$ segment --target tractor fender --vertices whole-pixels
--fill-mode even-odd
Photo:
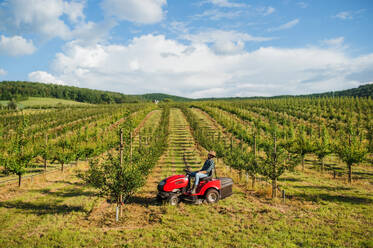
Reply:
[[[203,193],[203,195],[207,195],[206,194],[209,189],[214,189],[218,191],[220,196],[220,189],[219,189],[216,187],[208,187],[210,188],[206,188]]]
[[[205,195],[205,193],[206,193],[208,189],[212,188],[216,189],[219,193],[220,195],[220,187],[221,189],[220,181],[218,180],[214,180],[209,182],[205,184],[204,184],[199,192],[199,195]]]

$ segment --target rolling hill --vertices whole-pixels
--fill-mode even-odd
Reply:
[[[8,101],[13,99],[19,102],[25,101],[31,97],[35,98],[25,102],[24,106],[28,106],[53,103],[54,105],[55,100],[40,100],[45,98],[62,99],[70,101],[71,104],[77,104],[75,102],[97,104],[122,103],[135,102],[152,101],[156,100],[161,101],[174,101],[179,102],[183,101],[220,100],[237,100],[259,98],[266,98],[264,97],[237,97],[215,98],[203,98],[195,99],[160,93],[153,93],[138,95],[128,95],[116,92],[105,91],[66,86],[31,82],[15,81],[4,81],[0,83],[0,100],[3,105]],[[373,97],[373,84],[365,84],[367,85],[362,85],[357,88],[339,91],[321,93],[305,95],[301,95],[291,96],[293,95],[274,96],[268,98],[295,97],[315,97],[338,96],[369,97]]]

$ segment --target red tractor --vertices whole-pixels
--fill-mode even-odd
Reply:
[[[191,172],[187,169],[185,169],[186,175],[177,175],[171,176],[161,181],[158,185],[158,190],[157,199],[163,202],[167,202],[171,205],[177,205],[180,200],[184,200],[193,202],[199,204],[204,200],[208,203],[215,203],[219,201],[219,199],[223,199],[231,195],[232,195],[232,191],[233,181],[231,178],[219,177],[221,178],[212,178],[212,171],[209,176],[201,179],[198,186],[196,190],[196,194],[190,194],[191,182],[190,184],[191,175],[190,177]]]

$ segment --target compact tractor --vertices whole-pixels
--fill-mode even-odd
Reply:
[[[204,201],[208,203],[215,203],[222,199],[232,195],[233,179],[225,177],[213,178],[212,172],[206,177],[201,179],[194,195],[190,192],[191,186],[191,173],[189,169],[185,169],[185,175],[174,175],[167,178],[161,181],[158,185],[158,192],[157,199],[163,202],[167,202],[171,205],[176,205],[182,200],[189,201],[198,204],[202,203]]]

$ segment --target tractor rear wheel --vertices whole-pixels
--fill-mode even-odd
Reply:
[[[205,196],[207,203],[216,203],[218,202],[220,197],[219,196],[219,192],[215,189],[209,189],[205,195]]]

